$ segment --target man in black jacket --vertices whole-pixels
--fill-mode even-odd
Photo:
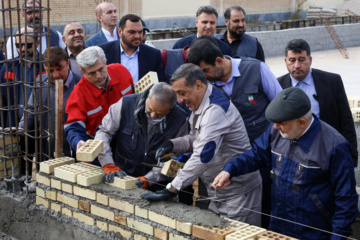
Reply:
[[[355,168],[358,161],[357,142],[355,129],[352,116],[343,84],[340,75],[311,68],[312,59],[308,43],[302,39],[294,39],[289,42],[285,49],[285,63],[289,72],[289,73],[278,78],[279,82],[283,89],[290,87],[298,87],[306,93],[310,99],[313,113],[340,132],[349,142],[352,148],[352,157]]]

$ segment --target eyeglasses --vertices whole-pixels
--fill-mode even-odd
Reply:
[[[33,44],[33,42],[29,43],[25,43],[27,44],[24,43],[20,44],[21,43],[15,43],[17,49],[18,48],[20,49],[24,46],[26,46],[26,48],[32,48]]]

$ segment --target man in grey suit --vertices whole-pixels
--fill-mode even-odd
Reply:
[[[95,11],[98,22],[101,24],[102,29],[97,33],[91,37],[86,41],[86,46],[88,47],[98,45],[102,43],[104,43],[114,41],[119,39],[119,37],[116,26],[118,21],[117,11],[116,7],[113,3],[107,2],[102,2],[97,6]]]

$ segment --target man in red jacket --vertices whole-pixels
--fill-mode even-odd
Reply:
[[[106,58],[103,51],[100,47],[95,46],[84,49],[77,57],[77,62],[80,69],[84,75],[75,87],[67,101],[65,112],[69,115],[64,127],[68,142],[72,151],[76,151],[82,146],[86,145],[86,141],[93,138],[97,129],[103,118],[107,113],[110,106],[118,101],[125,95],[133,93],[133,80],[128,70],[120,64],[111,64],[106,67]]]

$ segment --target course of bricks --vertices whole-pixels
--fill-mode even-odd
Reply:
[[[258,239],[257,235],[261,235],[262,240],[274,239],[272,234],[277,234],[269,232],[265,229],[253,226],[240,222],[228,219],[222,219],[215,215],[210,215],[215,218],[219,218],[224,223],[222,227],[216,226],[203,226],[198,222],[187,222],[183,220],[181,212],[175,214],[176,218],[170,217],[165,213],[158,211],[160,204],[167,205],[167,202],[157,203],[154,202],[150,204],[144,199],[133,200],[146,190],[130,187],[137,178],[117,179],[120,183],[115,186],[107,184],[94,180],[94,174],[87,175],[87,173],[94,172],[98,175],[102,175],[101,168],[85,163],[72,163],[69,158],[51,160],[55,166],[52,171],[41,172],[45,170],[51,169],[51,162],[46,163],[47,167],[42,167],[46,162],[40,163],[40,171],[36,176],[37,185],[36,190],[36,204],[62,214],[76,219],[80,222],[106,232],[110,231],[118,233],[123,237],[127,239],[158,239],[173,240],[196,239],[216,240],[235,239]],[[211,214],[206,211],[183,205],[182,208],[189,208],[209,214]],[[82,175],[82,183],[86,182],[87,184],[77,184]],[[59,171],[64,175],[58,174],[59,170],[67,169],[65,171]],[[171,205],[162,207],[169,208]],[[150,206],[158,204],[152,208]],[[178,203],[171,203],[178,205]]]

